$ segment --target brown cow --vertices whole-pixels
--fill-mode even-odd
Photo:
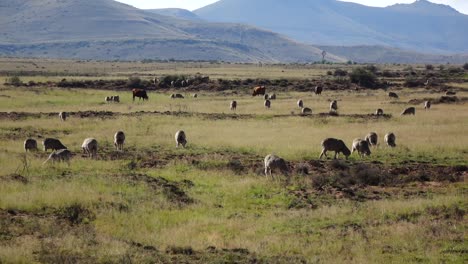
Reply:
[[[146,90],[142,89],[134,89],[132,90],[133,96],[133,101],[135,101],[135,97],[138,97],[140,101],[143,97],[143,102],[144,100],[148,100],[148,96],[147,95]]]
[[[266,91],[266,87],[264,86],[256,86],[258,87],[254,87],[253,90],[252,96],[263,95],[265,95]]]

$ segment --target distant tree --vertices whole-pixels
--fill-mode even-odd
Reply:
[[[322,52],[322,62],[325,62],[325,58],[327,54],[327,53],[324,49]]]
[[[128,82],[127,82],[129,87],[134,88],[140,88],[142,86],[142,82],[140,78],[136,76],[131,76],[133,77],[129,77]]]
[[[337,69],[335,70],[333,75],[335,76],[339,76],[342,77],[347,76],[348,72],[345,70],[341,69]]]
[[[23,84],[19,76],[13,76],[9,78],[6,80],[6,84],[7,83],[14,86],[21,86]]]
[[[464,69],[467,70],[468,70],[468,63],[465,63],[463,66]]]
[[[373,88],[377,87],[378,83],[378,81],[376,75],[372,72],[363,67],[359,67],[354,69],[349,76],[352,83],[358,84],[361,86],[368,88]]]
[[[426,70],[434,70],[434,66],[430,64],[426,64],[428,65],[425,65]]]

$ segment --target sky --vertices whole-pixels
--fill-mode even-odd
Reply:
[[[190,10],[194,10],[207,5],[219,1],[217,0],[116,0],[136,7],[142,9],[172,8],[182,8]],[[378,6],[382,7],[390,5],[397,3],[411,3],[416,0],[347,0],[345,1],[360,3],[365,5],[374,6]],[[468,0],[430,0],[431,2],[444,4],[449,5],[453,7],[459,11],[463,13],[468,14]]]

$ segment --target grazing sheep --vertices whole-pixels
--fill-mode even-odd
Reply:
[[[105,96],[105,102],[108,103],[112,101],[112,100],[111,96],[107,96],[106,98]]]
[[[388,95],[389,97],[398,99],[400,97],[394,92],[389,92]]]
[[[388,146],[392,147],[396,147],[396,137],[394,133],[391,132],[386,134],[384,139]]]
[[[193,98],[197,98],[198,96],[197,92],[196,94],[195,92],[192,96]]]
[[[303,102],[300,98],[297,102],[297,104],[299,108],[303,108]]]
[[[98,143],[96,139],[92,138],[86,138],[83,143],[82,146],[83,152],[89,156],[87,157],[95,158],[97,157]]]
[[[284,159],[281,158],[273,154],[270,154],[265,157],[264,161],[265,169],[265,175],[268,179],[268,175],[269,175],[273,178],[272,172],[275,170],[280,170],[281,174],[288,175],[289,169]]]
[[[46,161],[43,162],[43,165],[47,163],[50,159],[51,160],[54,162],[67,162],[68,165],[70,165],[69,161],[72,156],[72,154],[69,150],[65,149],[59,149],[61,150],[56,150],[51,153]]]
[[[375,114],[378,116],[382,116],[384,114],[383,109],[380,109],[380,108],[376,110]]]
[[[367,156],[369,156],[371,153],[368,141],[360,139],[361,138],[357,138],[353,140],[352,149],[352,153],[357,150],[358,154],[362,157]]]
[[[57,150],[63,149],[67,149],[67,147],[63,145],[60,141],[60,140],[53,138],[45,138],[42,143],[44,148],[44,151],[47,151],[48,149]]]
[[[405,109],[401,114],[402,115],[415,115],[415,107],[409,107]]]
[[[274,93],[269,96],[269,100],[276,100],[276,94]]]
[[[66,121],[67,117],[67,113],[65,112],[60,112],[59,115],[59,119],[60,117],[61,121]]]
[[[431,101],[425,101],[424,104],[424,109],[429,110],[431,107]]]
[[[333,138],[328,138],[324,140],[323,140],[321,144],[322,146],[322,151],[319,157],[320,160],[324,154],[326,158],[327,157],[326,152],[328,151],[335,151],[335,154],[334,159],[336,159],[339,152],[343,153],[346,157],[346,160],[351,153],[349,149],[342,140]]]
[[[264,106],[269,109],[271,106],[271,101],[269,100],[265,100],[264,102]]]
[[[171,98],[174,99],[182,99],[185,97],[181,94],[171,94]]]
[[[319,86],[316,86],[314,90],[315,94],[317,95],[321,95],[322,91],[323,91],[323,87]]]
[[[115,133],[114,138],[114,145],[117,151],[118,150],[123,150],[123,146],[125,141],[125,135],[123,131],[119,131]]]
[[[231,101],[230,105],[230,109],[234,111],[234,109],[235,111],[237,107],[237,103],[234,99],[233,101]]]
[[[337,101],[335,100],[333,100],[330,104],[330,111],[337,111],[338,109]]]
[[[181,145],[185,148],[186,143],[187,145],[186,135],[184,131],[182,130],[178,130],[175,135],[176,147],[180,147],[178,146]]]
[[[312,109],[307,107],[305,107],[301,109],[301,111],[303,115],[312,114]]]
[[[117,95],[115,95],[111,97],[112,101],[116,103],[120,103],[120,97]]]
[[[33,151],[37,150],[37,141],[35,139],[29,138],[24,141],[24,148],[26,152],[29,151]]]
[[[268,94],[264,94],[264,100],[268,100],[269,99],[269,95]]]
[[[365,139],[369,144],[371,146],[377,146],[378,140],[378,135],[374,132],[370,132],[370,133],[366,135]]]

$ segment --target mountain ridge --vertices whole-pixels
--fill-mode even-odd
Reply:
[[[468,35],[464,33],[463,29],[468,27],[468,16],[463,14],[448,6],[436,4],[423,0],[410,4],[389,6],[384,8],[366,6],[355,3],[330,0],[311,1],[307,0],[295,1],[291,6],[287,1],[279,0],[259,0],[255,1],[239,0],[222,0],[194,11],[202,19],[221,22],[226,21],[250,24],[280,33],[300,41],[315,45],[326,45],[349,46],[366,44],[371,45],[382,45],[411,50],[443,54],[468,52]]]
[[[148,58],[194,60],[206,58],[217,60],[233,61],[294,62],[308,62],[321,60],[321,49],[299,43],[276,33],[251,26],[229,23],[212,23],[201,21],[192,21],[139,9],[111,0],[3,0],[1,4],[0,19],[0,44],[0,54],[19,56],[23,54],[29,56],[52,57],[63,56],[75,58],[132,59]],[[344,59],[330,54],[329,59],[333,61],[344,61]],[[173,51],[177,48],[178,52]]]

